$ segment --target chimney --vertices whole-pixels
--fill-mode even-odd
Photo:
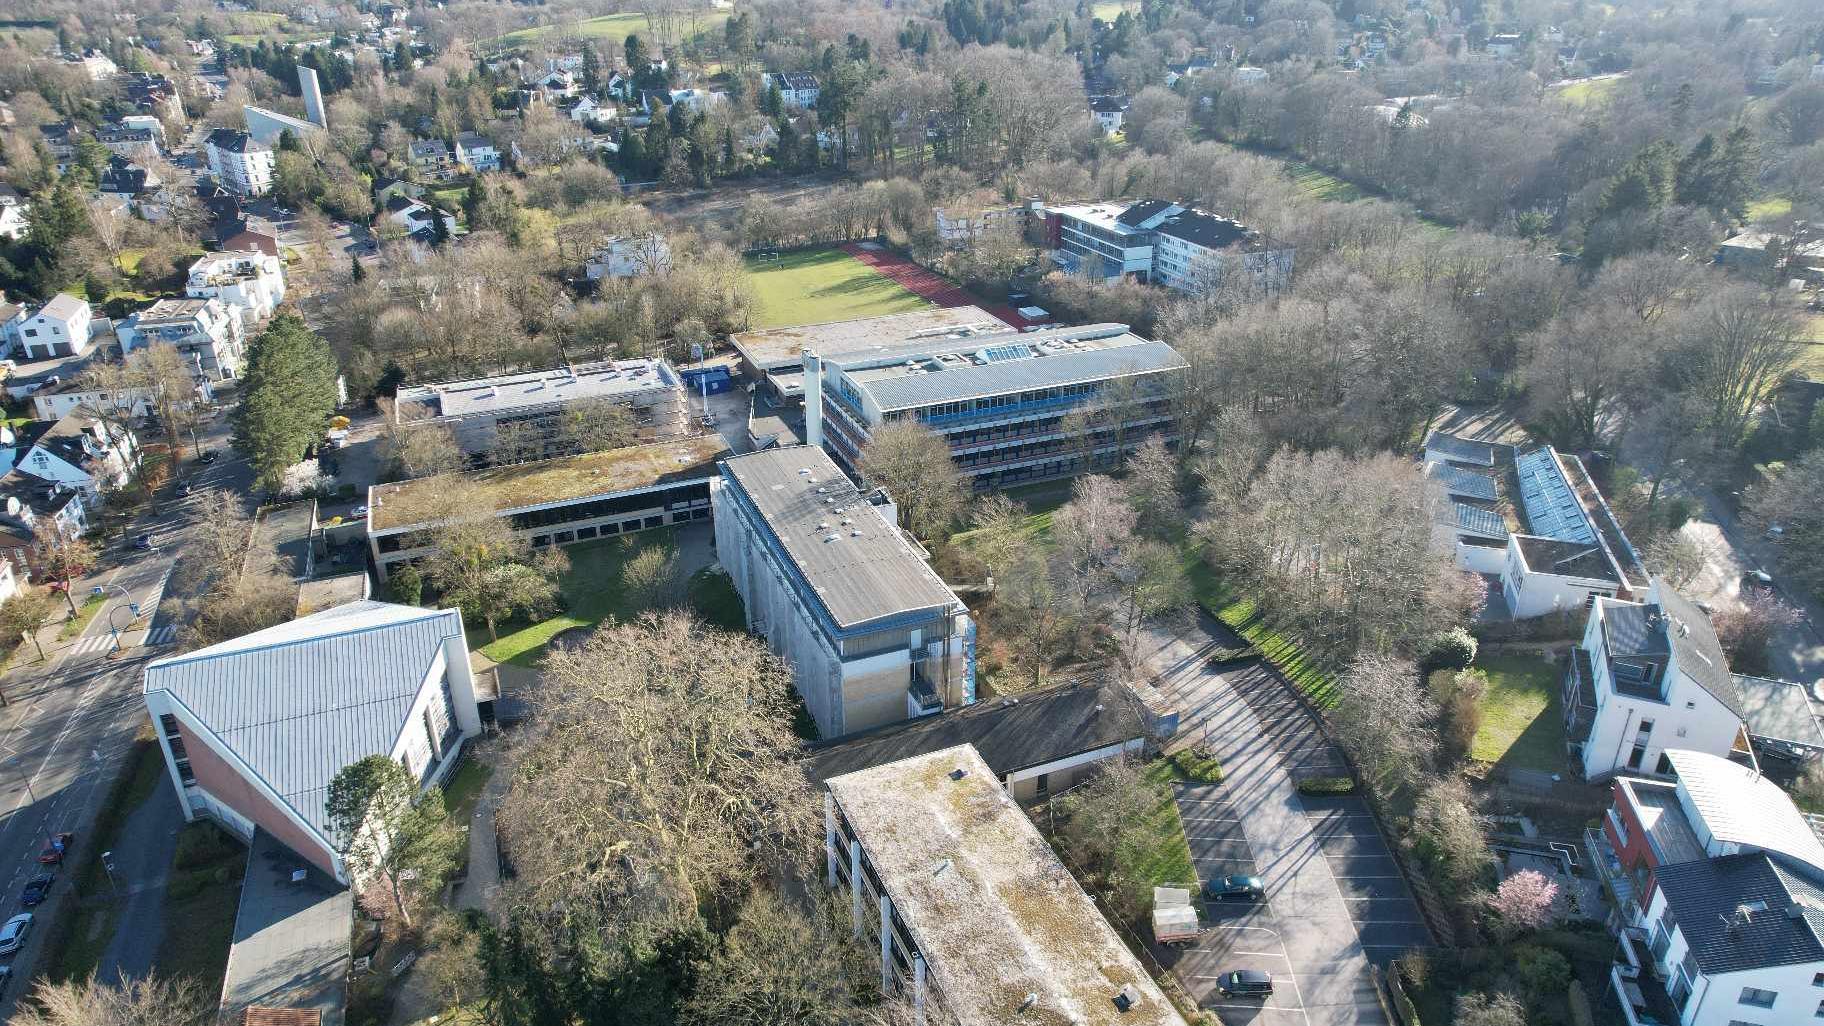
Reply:
[[[822,404],[822,359],[816,354],[807,350],[802,354],[805,373],[804,390],[805,418],[805,440],[808,445],[819,448],[823,447]]]

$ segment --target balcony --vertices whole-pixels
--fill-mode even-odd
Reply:
[[[924,678],[915,665],[910,683],[907,690],[908,704],[908,715],[914,717],[935,714],[943,710],[943,701],[933,684]]]
[[[1616,914],[1625,921],[1609,923],[1611,929],[1631,924],[1630,910],[1638,912],[1633,881],[1622,866],[1618,857],[1600,826],[1584,830],[1584,846],[1599,879],[1616,903]]]
[[[1580,646],[1572,649],[1561,687],[1561,695],[1567,745],[1580,746],[1589,739],[1597,709],[1594,668],[1588,651]]]

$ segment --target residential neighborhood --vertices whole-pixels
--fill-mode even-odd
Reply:
[[[1799,1026],[1824,1008],[1824,38],[1813,2],[1521,4],[713,0],[625,8],[581,3],[44,0],[0,32],[0,710],[0,1022],[29,1026]]]

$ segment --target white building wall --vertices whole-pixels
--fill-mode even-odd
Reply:
[[[1583,771],[1586,779],[1598,779],[1623,771],[1653,774],[1663,751],[1668,748],[1689,749],[1727,758],[1741,729],[1741,721],[1713,695],[1671,666],[1667,671],[1672,679],[1666,703],[1616,694],[1603,650],[1601,619],[1602,601],[1589,619],[1582,645],[1590,653],[1597,707],[1589,738],[1583,747]],[[1646,750],[1637,771],[1627,767],[1642,719],[1653,722]]]
[[[1680,1026],[1796,1026],[1824,1018],[1824,986],[1813,985],[1815,975],[1824,971],[1824,960],[1711,975],[1699,974],[1691,983],[1692,995],[1680,1013]],[[1681,926],[1670,931],[1670,943],[1658,964],[1664,972],[1669,993],[1679,972],[1689,948]],[[1645,917],[1650,938],[1656,935],[1667,904],[1663,893],[1656,892]],[[1776,994],[1771,1008],[1741,1002],[1746,987]]]
[[[1483,574],[1501,574],[1506,566],[1506,550],[1490,546],[1472,545],[1459,541],[1455,544],[1456,564],[1460,569]]]

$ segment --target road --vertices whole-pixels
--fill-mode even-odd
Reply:
[[[90,841],[94,816],[146,716],[139,686],[145,663],[173,651],[178,625],[161,602],[171,584],[178,555],[192,529],[189,501],[164,497],[157,515],[140,518],[128,534],[153,533],[161,542],[157,552],[139,552],[116,544],[105,550],[102,567],[77,584],[104,588],[109,600],[78,638],[48,646],[46,662],[14,670],[5,680],[6,705],[0,712],[0,905],[11,916],[23,883],[39,871],[37,857],[49,832],[75,831],[77,848]],[[204,468],[186,460],[184,475],[200,488],[229,487],[246,494],[252,474],[243,462],[225,453],[228,427],[220,418],[199,434],[205,451],[224,450],[224,458]],[[37,920],[24,948],[11,961],[15,982],[29,979],[44,956],[42,934],[55,917],[69,913],[69,882],[60,880],[49,901],[33,910]],[[121,929],[142,935],[137,942],[110,946],[123,969],[134,970],[150,964],[149,945],[157,945],[157,933],[123,915]],[[118,861],[120,887],[134,895],[136,885],[158,882],[138,878],[148,853],[123,851]],[[13,1005],[25,988],[16,982],[0,1000],[0,1020],[10,1017]],[[111,625],[119,627],[122,651],[114,657]],[[137,604],[142,615],[136,618],[128,605]]]

